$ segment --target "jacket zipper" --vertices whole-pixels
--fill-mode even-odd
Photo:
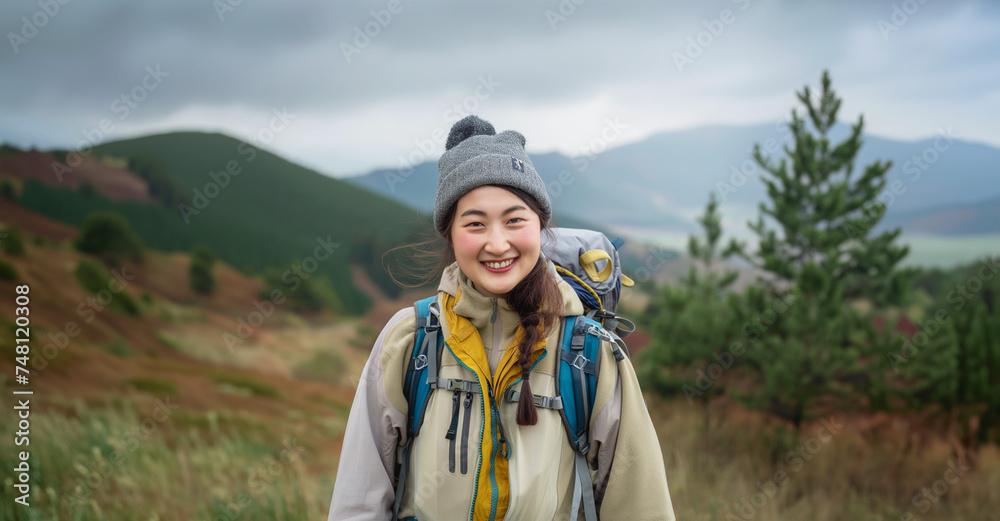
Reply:
[[[453,392],[453,401],[451,422],[445,437],[450,440],[449,447],[449,470],[451,473],[455,473],[455,466],[456,438],[459,416],[459,406],[461,393],[460,389]]]
[[[489,521],[495,521],[496,517],[497,504],[499,497],[499,488],[496,480],[495,463],[494,465],[499,448],[500,442],[495,434],[499,429],[497,426],[500,420],[497,409],[495,406],[495,400],[492,385],[488,383],[488,393],[491,410],[491,430],[492,446],[489,475],[491,486],[491,505]]]
[[[496,312],[497,303],[497,299],[493,298],[493,313],[491,320],[493,332],[492,351],[490,352],[491,356],[495,360],[494,367],[498,366],[504,354],[500,348],[501,336],[503,330],[502,317],[499,317]],[[495,373],[495,368],[490,371]]]
[[[466,393],[464,404],[464,415],[463,420],[461,449],[460,466],[460,471],[464,476],[468,471],[468,446],[470,426],[471,408],[473,393],[470,391]]]

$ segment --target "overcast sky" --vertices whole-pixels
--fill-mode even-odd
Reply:
[[[214,0],[168,2],[39,0],[0,3],[0,141],[39,148],[79,146],[84,139],[103,141],[174,130],[218,131],[249,140],[327,174],[342,176],[377,167],[397,167],[403,157],[436,159],[444,149],[442,137],[452,123],[470,110],[493,122],[498,130],[515,129],[526,135],[529,151],[577,154],[614,121],[622,130],[614,145],[640,140],[656,132],[716,124],[776,123],[795,105],[794,92],[807,84],[817,86],[823,68],[830,69],[834,87],[844,99],[842,120],[864,113],[869,133],[910,140],[933,135],[937,129],[951,126],[960,137],[1000,147],[1000,2],[927,0],[851,1],[706,0],[694,2],[556,1],[486,2],[382,1],[370,2]]]

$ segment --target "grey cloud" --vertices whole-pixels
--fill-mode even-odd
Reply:
[[[1000,8],[986,1],[960,3],[928,2],[885,44],[893,59],[859,69],[847,52],[851,33],[878,35],[877,21],[890,18],[893,2],[845,2],[770,0],[679,2],[617,2],[585,1],[554,28],[546,14],[574,4],[571,0],[536,2],[429,2],[401,0],[402,11],[348,63],[341,48],[374,20],[371,11],[385,10],[389,1],[358,3],[320,1],[269,3],[244,1],[220,20],[211,2],[86,2],[72,1],[15,54],[5,36],[0,53],[0,127],[5,139],[35,139],[47,121],[54,136],[70,135],[109,113],[111,101],[141,82],[147,66],[158,64],[172,75],[134,114],[134,121],[154,121],[186,107],[235,105],[263,111],[282,106],[334,116],[386,101],[429,103],[449,92],[466,92],[475,86],[478,75],[492,75],[503,84],[502,99],[534,106],[583,99],[630,85],[646,85],[732,98],[762,98],[815,82],[821,69],[831,67],[835,79],[844,83],[889,85],[906,96],[946,97],[994,91],[998,74],[981,71],[1000,70],[996,35],[956,35],[957,42],[920,42],[915,35],[938,19],[968,8],[996,21]],[[726,8],[737,17],[687,71],[678,73],[671,53],[679,52]],[[22,15],[30,18],[39,8],[36,2],[0,3],[0,28],[6,33],[20,31]],[[962,74],[950,87],[938,78]]]

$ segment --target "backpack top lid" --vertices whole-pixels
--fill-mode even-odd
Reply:
[[[585,307],[615,313],[622,285],[629,287],[633,285],[633,281],[622,273],[620,260],[617,249],[622,240],[611,241],[601,232],[591,230],[556,227],[550,230],[554,236],[554,241],[548,234],[542,233],[541,249],[545,256],[573,275],[562,274],[564,279],[573,286]],[[581,281],[593,291],[581,286]],[[594,299],[595,295],[599,302]]]

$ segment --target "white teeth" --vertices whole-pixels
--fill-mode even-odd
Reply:
[[[512,263],[514,259],[511,259],[506,261],[500,262],[488,262],[484,263],[489,267],[493,269],[500,269],[504,268],[508,266]]]

